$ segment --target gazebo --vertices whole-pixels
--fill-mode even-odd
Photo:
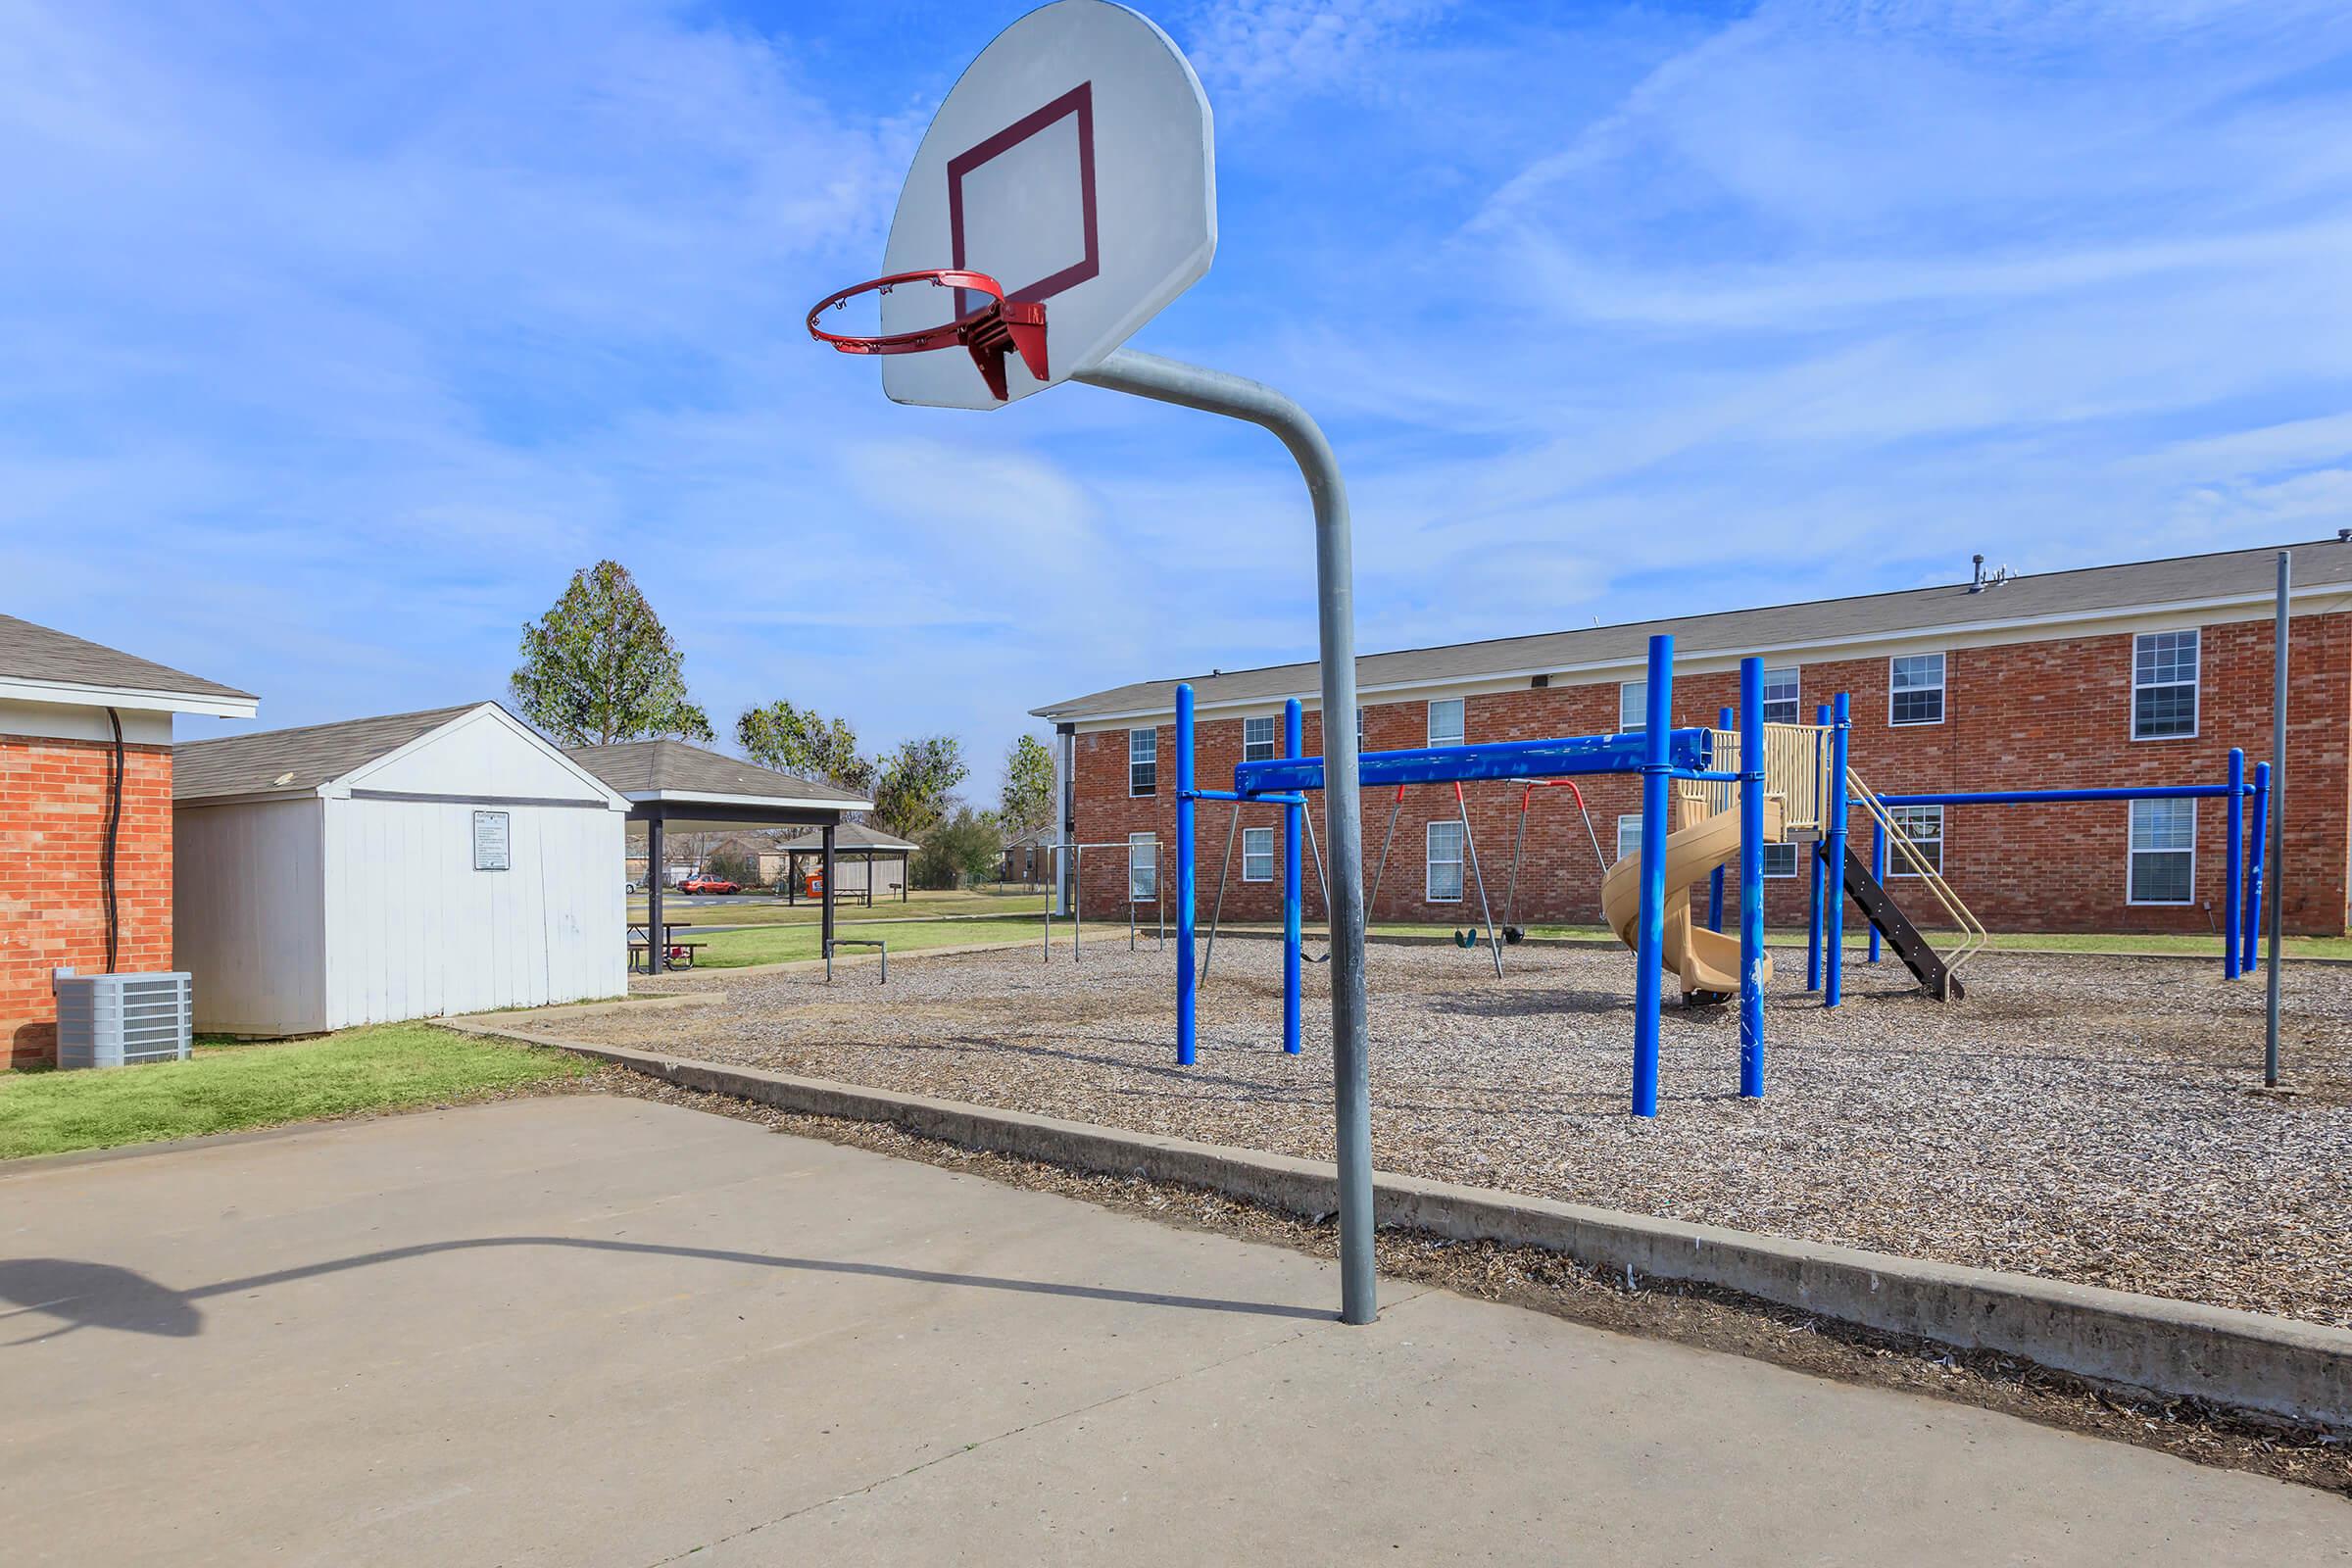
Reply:
[[[864,903],[870,906],[874,890],[873,864],[876,859],[898,861],[900,901],[907,902],[908,860],[920,846],[863,823],[844,823],[836,830],[833,854],[837,859],[859,862],[863,868]],[[813,830],[783,841],[772,848],[785,857],[785,871],[782,880],[789,904],[797,901],[800,884],[799,868],[803,858],[824,853],[822,830]],[[843,890],[828,867],[823,885],[828,902],[840,896]]]
[[[650,972],[662,972],[666,960],[662,876],[664,825],[677,821],[718,831],[795,826],[809,828],[813,852],[822,856],[827,889],[833,887],[837,840],[848,814],[872,809],[872,801],[832,786],[804,779],[676,740],[654,740],[569,749],[565,754],[630,802],[628,820],[646,825],[648,854],[648,956]],[[833,901],[828,897],[821,909],[822,950],[829,957],[835,937]]]

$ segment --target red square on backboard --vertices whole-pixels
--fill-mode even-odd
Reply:
[[[1010,300],[1041,301],[1096,276],[1100,270],[1091,83],[1086,81],[947,162],[948,200],[953,265],[960,270],[967,267],[961,182],[970,172],[1065,119],[1074,118],[1078,158],[1083,252],[1079,260],[1040,279],[1023,283],[1002,278]],[[965,290],[957,290],[956,310],[959,317],[974,308]]]

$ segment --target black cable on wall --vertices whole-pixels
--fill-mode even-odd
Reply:
[[[106,927],[106,973],[117,971],[120,931],[116,879],[117,856],[124,787],[125,754],[122,730],[118,710],[110,707],[107,710],[113,732],[113,749],[102,862],[102,882]]]

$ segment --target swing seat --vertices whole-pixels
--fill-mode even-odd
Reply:
[[[1508,945],[1517,945],[1523,942],[1525,938],[1524,929],[1513,926],[1506,926],[1501,929],[1504,942]]]

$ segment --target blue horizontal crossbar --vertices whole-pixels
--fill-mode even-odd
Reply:
[[[2063,788],[2033,790],[1888,794],[1878,796],[1881,803],[1889,807],[2094,803],[2116,801],[2221,798],[2233,793],[2228,783],[2169,786]],[[2251,794],[2250,786],[2236,793]]]
[[[1644,736],[1635,733],[1366,753],[1359,759],[1359,781],[1362,787],[1641,772],[1646,760]],[[1235,768],[1236,793],[1261,800],[1271,792],[1319,790],[1325,787],[1322,757],[1243,762]],[[1712,760],[1712,730],[1694,728],[1671,730],[1668,737],[1669,764],[1680,773],[1704,771]]]
[[[1246,795],[1232,791],[1197,788],[1182,793],[1183,798],[1197,801],[1239,802],[1303,807],[1306,803],[1303,795],[1296,793],[1255,795]]]

